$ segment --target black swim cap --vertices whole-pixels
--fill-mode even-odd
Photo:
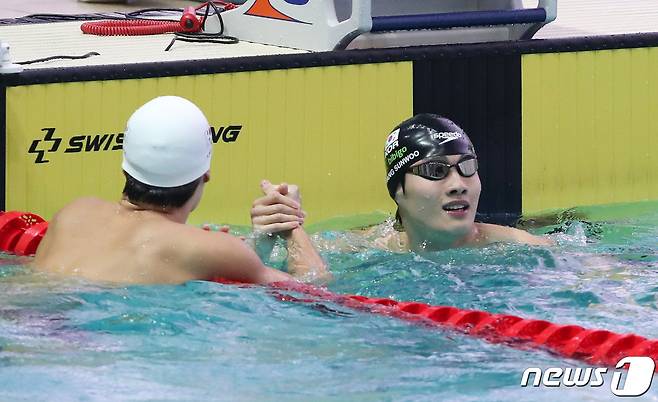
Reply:
[[[394,199],[399,184],[404,185],[404,175],[412,164],[428,157],[440,155],[455,155],[466,154],[475,155],[475,149],[466,133],[456,124],[450,120],[435,114],[419,114],[398,125],[387,138],[385,146],[385,161],[387,176],[387,185],[390,196]]]

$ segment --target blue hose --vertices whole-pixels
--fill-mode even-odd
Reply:
[[[545,9],[541,8],[534,8],[532,9],[508,10],[476,11],[472,12],[457,12],[413,15],[397,16],[386,16],[374,17],[371,32],[419,29],[433,29],[478,26],[522,24],[538,23],[545,22],[547,17]]]

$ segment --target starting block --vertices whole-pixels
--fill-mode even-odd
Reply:
[[[524,8],[522,0],[292,0],[248,0],[242,6],[221,13],[225,34],[246,41],[313,51],[326,51],[357,48],[372,48],[391,47],[529,39],[543,26],[556,19],[557,13],[557,0],[539,0],[535,8]],[[218,33],[221,29],[219,19],[209,18],[206,25],[206,31]]]

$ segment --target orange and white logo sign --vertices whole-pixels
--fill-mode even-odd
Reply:
[[[272,5],[271,0],[257,0],[245,13],[245,15],[267,18],[291,22],[308,24],[308,23],[296,19],[280,11]],[[284,0],[286,4],[302,6],[307,4],[310,0]]]

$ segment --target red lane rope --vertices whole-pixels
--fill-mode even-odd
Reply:
[[[635,334],[618,334],[610,331],[598,329],[589,329],[576,325],[558,325],[545,320],[525,319],[514,315],[494,314],[485,311],[461,309],[450,306],[434,306],[416,302],[400,302],[386,298],[373,298],[355,295],[340,295],[321,288],[296,282],[283,282],[270,285],[275,289],[274,295],[280,300],[309,303],[316,303],[318,299],[340,304],[346,307],[381,315],[394,317],[413,322],[451,329],[495,343],[500,343],[515,347],[525,347],[529,346],[545,350],[564,357],[584,361],[593,365],[615,366],[621,358],[629,356],[648,356],[658,363],[658,339],[648,339]],[[0,211],[0,250],[21,255],[33,255],[49,224],[37,215],[18,211],[6,212]],[[315,299],[302,299],[282,293],[280,291],[301,293]],[[235,284],[237,283],[216,278],[215,282]]]
[[[532,347],[548,351],[559,356],[583,361],[592,365],[615,366],[621,358],[629,356],[648,356],[658,363],[658,339],[649,339],[633,334],[619,334],[606,330],[588,329],[575,325],[561,325],[542,320],[526,319],[511,315],[490,313],[485,311],[460,309],[452,306],[435,306],[414,302],[400,302],[385,298],[372,298],[355,295],[340,295],[307,284],[289,282],[272,285],[279,290],[295,292],[336,303],[351,308],[377,314],[454,330],[494,343],[500,343],[515,347]],[[318,300],[300,299],[276,292],[274,296],[285,301],[310,302],[314,303]]]
[[[29,213],[16,211],[6,212],[0,211],[0,250],[18,255],[30,255],[34,254],[39,243],[47,229],[47,223],[44,219],[37,215]]]

